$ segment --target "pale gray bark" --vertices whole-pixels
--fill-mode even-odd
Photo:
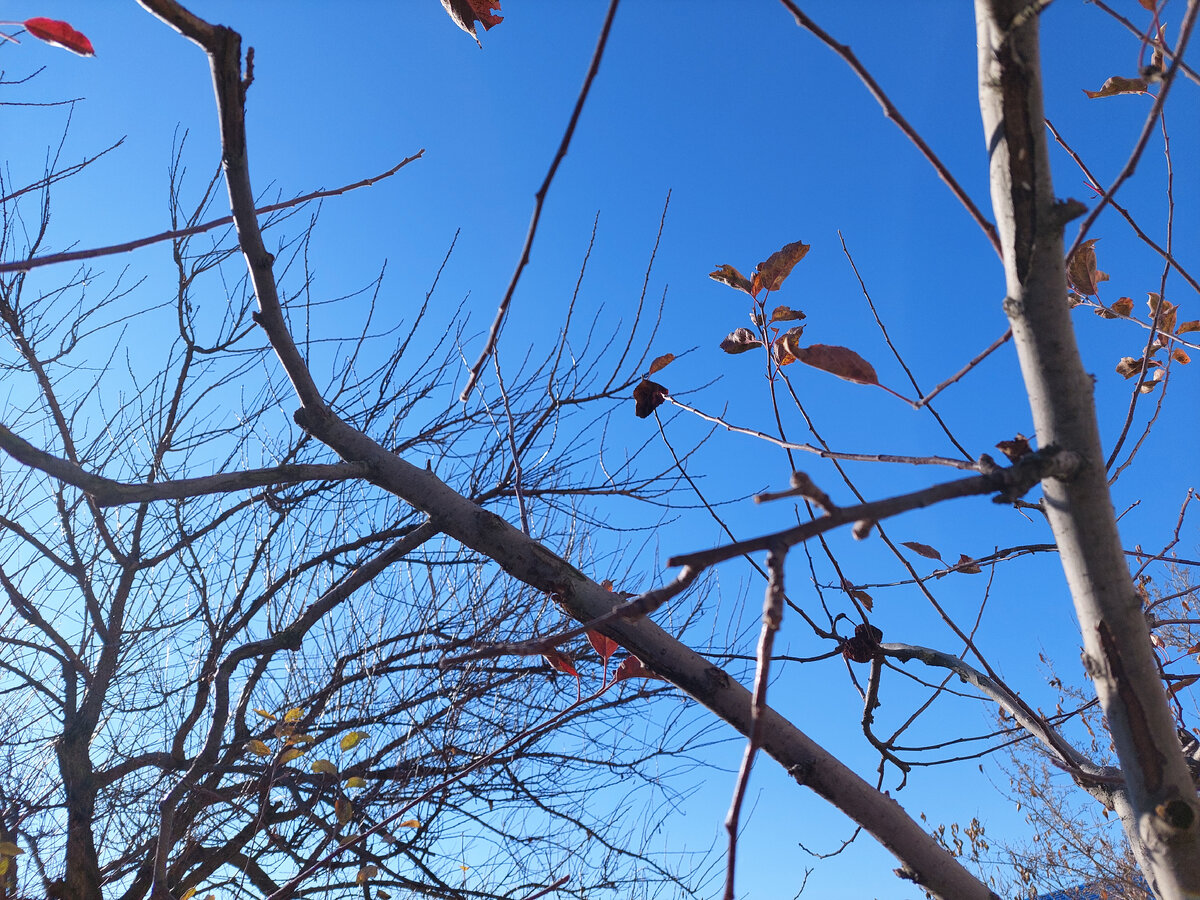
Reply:
[[[1005,302],[1041,448],[1052,446],[1076,452],[1085,462],[1073,480],[1044,482],[1045,505],[1082,631],[1085,666],[1095,683],[1125,777],[1129,812],[1121,818],[1157,895],[1168,900],[1200,896],[1200,827],[1196,791],[1183,757],[1154,659],[1149,631],[1124,558],[1109,494],[1092,393],[1093,384],[1080,359],[1066,301],[1063,229],[1073,210],[1054,198],[1043,118],[1036,6],[1022,0],[977,0],[980,102],[990,163],[992,201],[1003,250],[1006,281]]]

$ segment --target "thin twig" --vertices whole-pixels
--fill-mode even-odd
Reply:
[[[1175,59],[1164,74],[1154,103],[1127,163],[1096,206],[1088,215],[1080,226],[1079,231],[1065,258],[1070,259],[1085,239],[1095,221],[1117,191],[1133,174],[1144,151],[1170,91],[1200,10],[1200,0],[1189,0],[1181,28]]]
[[[545,178],[535,197],[535,205],[519,261],[497,311],[484,348],[469,374],[467,382],[459,398],[464,402],[468,399],[482,372],[483,367],[494,348],[513,295],[522,273],[529,260],[531,248],[536,234],[545,198],[561,161],[565,156],[591,86],[599,68],[619,0],[611,0],[590,65],[565,132]]]
[[[153,244],[194,235],[234,223],[233,215],[222,217],[202,224],[165,232],[123,243],[85,250],[64,252],[12,262],[0,263],[0,273],[15,271],[26,271],[44,266],[124,253]],[[368,187],[395,174],[410,163],[422,157],[425,150],[421,149],[415,154],[403,160],[391,169],[372,177],[334,189],[320,190],[289,200],[256,208],[253,214],[261,215],[297,206],[311,201],[340,195],[364,187]]]
[[[1100,0],[1086,0],[1086,2],[1093,4],[1107,13],[1124,26],[1133,34],[1141,39],[1145,39],[1146,33],[1140,30],[1129,20],[1118,13]],[[1200,74],[1180,60],[1180,68],[1189,79],[1200,85]],[[1176,56],[1176,52],[1170,50],[1164,46],[1163,51],[1165,57],[1174,60]]]
[[[838,43],[811,19],[791,0],[780,1],[794,17],[798,25],[806,29],[844,60],[864,84],[883,109],[885,116],[896,124],[922,154],[983,231],[998,255],[1002,255],[1002,249],[995,226],[983,214],[940,159],[895,106],[887,95],[859,60],[849,46]]]

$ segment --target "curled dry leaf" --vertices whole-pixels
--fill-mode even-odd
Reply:
[[[771,344],[771,356],[778,366],[784,366],[796,361],[801,348],[798,342],[804,331],[804,326],[796,326],[778,336]]]
[[[1091,99],[1095,99],[1133,93],[1147,93],[1148,81],[1143,78],[1127,78],[1120,76],[1112,76],[1106,80],[1099,91],[1091,91],[1084,89],[1084,93]]]
[[[882,638],[882,631],[874,625],[862,623],[855,627],[854,636],[843,642],[842,653],[847,660],[859,663],[869,662],[879,650],[879,645]]]
[[[726,264],[718,267],[714,272],[710,273],[709,278],[749,294],[751,293],[751,281],[744,276],[735,268]]]
[[[1069,286],[1079,294],[1089,296],[1097,294],[1099,283],[1108,280],[1107,274],[1098,271],[1094,245],[1100,239],[1094,238],[1083,242],[1067,260],[1067,276]]]
[[[978,564],[971,558],[964,554],[960,554],[960,558],[954,566],[955,570],[963,573],[972,574],[979,574],[983,571]]]
[[[1121,317],[1127,317],[1132,314],[1133,306],[1133,300],[1128,297],[1121,297],[1109,308],[1103,306],[1095,310],[1095,314],[1103,318],[1110,319]]]
[[[487,30],[500,23],[503,17],[494,14],[491,10],[498,10],[502,7],[500,0],[441,0],[443,6],[456,25],[471,36],[482,47],[474,26],[477,21]]]
[[[349,822],[354,813],[353,803],[344,797],[338,797],[335,801],[335,815],[339,825],[344,825]]]
[[[799,361],[832,374],[845,380],[860,384],[879,385],[878,378],[874,369],[868,362],[855,352],[846,347],[831,345],[815,344],[805,348],[797,347],[794,355]]]
[[[860,603],[868,612],[873,610],[873,599],[870,594],[861,590],[856,589],[848,591],[849,596]]]
[[[769,291],[778,291],[792,269],[810,250],[810,246],[801,242],[793,242],[785,246],[760,264],[757,269],[756,276],[759,288]],[[755,289],[754,294],[759,293]]]
[[[1182,348],[1176,348],[1171,353],[1171,358],[1178,363],[1186,365],[1191,362],[1190,357]]]
[[[667,388],[658,383],[643,379],[634,390],[633,397],[635,401],[635,415],[639,418],[645,418],[652,414],[664,401],[669,392]]]
[[[1200,320],[1190,320],[1179,324],[1176,330],[1176,334],[1181,334],[1200,331]]]
[[[906,541],[901,543],[921,556],[934,560],[943,561],[940,552],[931,546],[926,544],[914,541]]]
[[[1123,357],[1116,367],[1115,371],[1127,380],[1138,375],[1145,369],[1162,365],[1158,360],[1141,358]]]
[[[723,339],[720,344],[720,348],[728,354],[739,354],[762,345],[762,341],[757,338],[752,331],[746,328],[737,328]]]
[[[1031,453],[1032,451],[1027,438],[1023,435],[1018,433],[1012,440],[1002,441],[995,445],[1011,462],[1015,462],[1025,456]]]
[[[378,875],[379,871],[378,867],[372,864],[368,864],[362,866],[358,871],[355,878],[356,885],[366,885],[370,880]]]
[[[647,378],[669,365],[676,357],[671,353],[667,353],[656,358],[652,361],[647,374]]]
[[[1158,293],[1148,291],[1148,298],[1147,302],[1151,319],[1157,322],[1158,336],[1157,341],[1159,345],[1165,347],[1169,342],[1169,335],[1176,331],[1176,325],[1178,306],[1162,299]]]
[[[29,33],[36,38],[53,46],[61,47],[82,56],[94,56],[94,48],[89,39],[66,22],[42,17],[35,17],[26,20],[22,23]]]
[[[784,305],[780,305],[773,310],[770,317],[769,322],[786,321],[805,319],[806,315],[802,311],[793,309]]]

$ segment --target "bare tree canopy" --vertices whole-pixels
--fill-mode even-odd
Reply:
[[[782,46],[823,57],[822,84],[761,76],[745,110],[697,112],[699,86],[676,107],[657,98],[674,75],[635,51],[679,9],[620,9],[617,0],[554,11],[448,0],[416,9],[329,11],[350,38],[333,48],[293,46],[328,93],[298,97],[277,57],[253,50],[262,13],[141,0],[137,26],[73,10],[1,25],[0,110],[26,140],[8,146],[0,174],[0,897],[725,897],[821,890],[822,869],[918,895],[986,899],[1082,888],[1102,896],[1200,898],[1194,355],[1200,349],[1200,75],[1187,62],[1200,1],[975,0],[974,27],[945,25],[957,42],[938,70],[933,40],[874,59],[850,49],[865,12],[884,23],[898,12],[840,4],[832,18],[851,34],[826,31],[821,12],[786,1],[746,15],[767,74]],[[101,73],[116,21],[139,30],[142,74],[179,72],[157,101],[188,124],[175,128],[157,197],[168,213],[146,212],[147,186],[128,179],[88,218],[88,182],[131,148],[103,134],[86,101],[44,96],[44,66]],[[646,193],[635,177],[606,184],[605,159],[651,170],[606,76],[644,98],[669,146],[706,141],[705,164],[726,154],[704,190],[656,184],[633,262],[619,254],[620,277],[592,258],[606,226],[558,204],[562,179],[593,179],[592,195]],[[279,185],[268,130],[286,130],[288,104],[305,103],[304,150],[366,99],[402,107],[418,94],[445,108],[405,125],[413,143],[345,169],[354,138],[311,185]],[[492,48],[539,16],[546,50],[553,28],[587,15],[586,41],[572,33],[569,88],[526,49],[529,115],[544,157],[518,164],[495,150],[464,89],[486,92],[518,63]],[[504,273],[422,222],[451,216],[467,183],[528,183],[523,235],[503,235]],[[798,184],[923,177],[910,214],[885,223],[867,204],[806,216]],[[1108,116],[1103,139],[1055,126],[1065,90],[1047,72],[1065,47],[1087,49],[1095,22],[1126,55],[1104,62],[1107,81],[1069,86],[1076,115]],[[817,123],[863,145],[852,156],[797,146],[758,172],[736,148]],[[370,84],[354,84],[354,37],[399,55],[414,35],[440,35],[430,69],[374,70]],[[439,175],[437,144],[420,130],[458,118],[472,168]],[[672,220],[707,210],[721,247],[673,244]],[[705,39],[672,54],[731,49],[737,25],[714,9]],[[412,237],[399,271],[354,241]],[[938,91],[932,130],[901,108],[916,90]],[[724,818],[683,826],[694,797],[720,797]],[[839,294],[815,296],[809,278],[840,278]],[[948,153],[928,131],[972,134]],[[157,127],[162,110],[138,106],[137,122]],[[346,225],[381,200],[391,213]],[[835,810],[838,824],[800,828]]]

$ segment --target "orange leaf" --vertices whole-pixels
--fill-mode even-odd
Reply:
[[[1171,358],[1177,362],[1185,365],[1191,362],[1190,357],[1182,348],[1175,348],[1171,354]]]
[[[832,374],[845,380],[860,384],[880,385],[873,366],[855,352],[845,347],[830,345],[816,344],[806,348],[797,348],[794,354],[799,361]]]
[[[619,647],[616,641],[598,632],[588,630],[586,633],[589,641],[592,646],[606,663]]]
[[[782,366],[789,364],[797,360],[801,349],[798,342],[804,331],[804,326],[797,326],[790,329],[775,339],[771,345],[771,355],[777,365]]]
[[[735,268],[729,265],[721,265],[708,276],[716,281],[747,293],[752,294],[751,281],[744,276]]]
[[[762,345],[762,341],[757,338],[752,331],[746,328],[738,328],[729,334],[719,345],[722,350],[730,354],[739,354]]]
[[[778,291],[796,263],[803,259],[811,247],[798,241],[785,246],[759,265],[756,273],[760,288],[769,291]],[[759,291],[755,290],[754,295]]]
[[[483,25],[484,29],[488,30],[501,22],[503,17],[494,14],[491,9],[499,10],[501,6],[500,0],[442,0],[443,7],[457,25],[475,39],[477,43],[481,45],[475,29],[476,20]]]
[[[849,591],[849,595],[854,599],[861,603],[864,608],[869,611],[873,611],[873,598],[865,591],[855,589]]]
[[[643,379],[634,390],[633,395],[635,402],[635,415],[639,418],[645,418],[652,414],[664,401],[669,392],[667,388],[657,383]]]
[[[671,353],[667,353],[658,357],[653,360],[647,373],[647,377],[654,374],[664,368],[675,359],[675,355]]]
[[[550,650],[543,654],[547,662],[556,670],[561,671],[574,677],[579,678],[578,673],[569,657],[557,650]]]
[[[1192,332],[1200,331],[1200,320],[1190,320],[1179,324],[1176,330],[1176,334],[1182,334]]]
[[[1131,79],[1119,76],[1112,76],[1106,80],[1100,91],[1089,91],[1084,88],[1084,93],[1091,99],[1103,98],[1132,93],[1147,93],[1148,83],[1144,78]]]
[[[926,558],[943,561],[939,551],[929,545],[913,541],[907,541],[902,544],[920,555]]]
[[[805,319],[806,315],[802,311],[793,309],[783,305],[779,305],[772,312],[768,324],[778,321],[787,321]]]
[[[89,39],[66,22],[42,17],[35,17],[24,21],[23,25],[31,35],[53,46],[61,47],[82,56],[94,56],[94,48]]]

